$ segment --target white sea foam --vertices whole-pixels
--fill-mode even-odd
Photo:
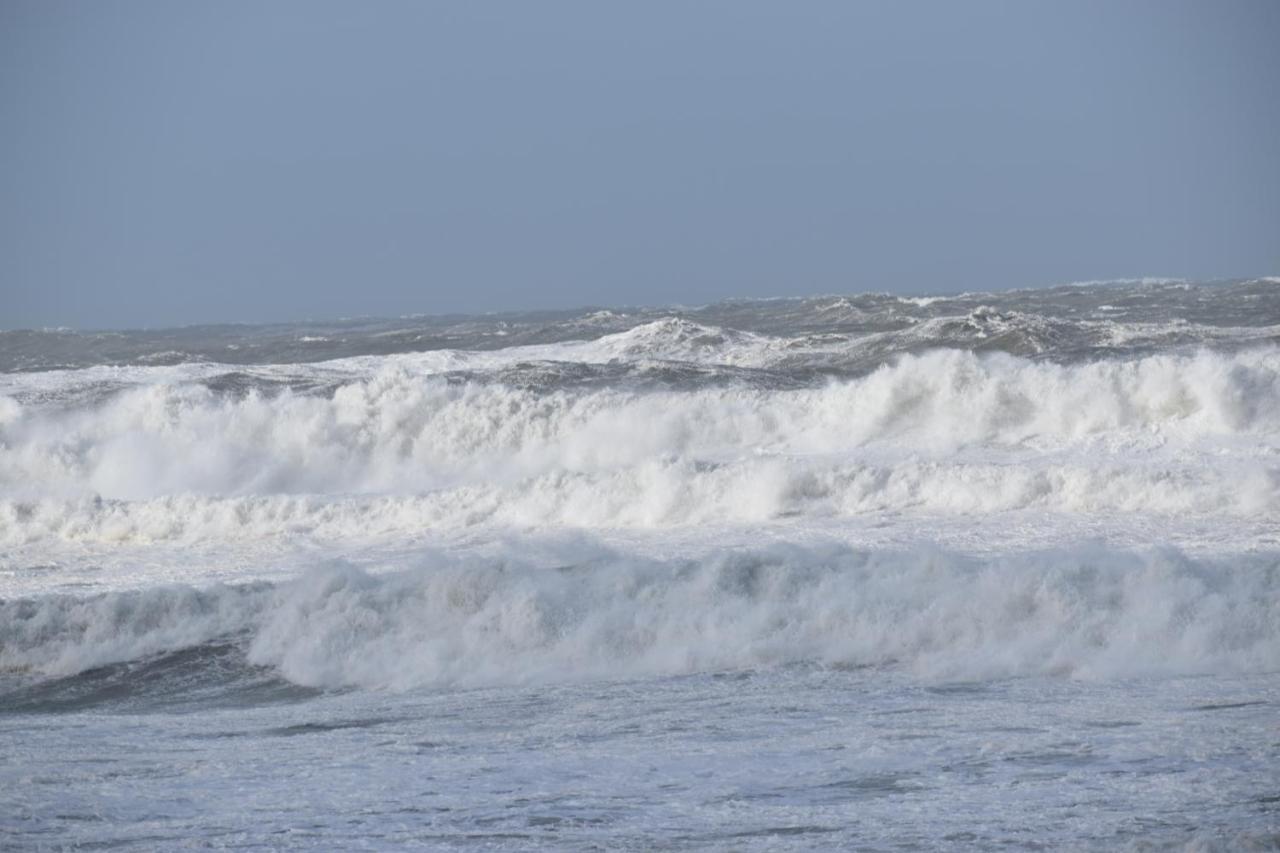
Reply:
[[[538,568],[515,561],[470,561],[375,576],[339,566],[320,569],[277,587],[162,588],[84,598],[61,596],[0,603],[0,667],[60,675],[243,634],[249,662],[272,667],[299,685],[403,688],[445,684],[469,685],[667,674],[808,662],[835,666],[894,665],[933,679],[1049,674],[1096,678],[1158,673],[1257,672],[1280,668],[1280,559],[1266,554],[1235,563],[1192,560],[1172,550],[1132,553],[1087,549],[976,560],[936,551],[866,553],[844,548],[806,548],[777,546],[666,563],[600,555],[557,569]]]
[[[936,303],[946,301],[955,298],[951,296],[922,296],[910,297],[903,296],[895,298],[901,303],[912,305],[916,307],[923,308],[928,307]]]
[[[18,420],[22,413],[22,406],[15,400],[6,396],[0,396],[0,427],[3,427]]]
[[[902,300],[886,295],[728,303],[697,311],[556,314],[101,335],[1,333],[0,532],[0,712],[25,726],[0,782],[15,844],[141,844],[196,835],[271,845],[298,826],[391,844],[505,843],[653,847],[653,826],[709,846],[881,847],[903,839],[901,815],[934,806],[910,831],[916,846],[1097,846],[1268,842],[1274,708],[1280,691],[1280,341],[1276,292],[1256,282],[1217,286],[1156,284]],[[242,816],[246,789],[263,808]],[[535,792],[512,808],[512,788]]]
[[[0,671],[32,671],[51,676],[69,675],[107,664],[129,661],[168,651],[198,646],[212,639],[245,631],[259,613],[264,588],[244,587],[217,587],[201,590],[183,585],[110,593],[84,598],[68,596],[0,601]]]
[[[713,466],[677,459],[644,462],[615,470],[544,473],[506,484],[480,483],[443,488],[419,495],[255,495],[219,497],[187,493],[133,501],[86,498],[0,501],[0,542],[13,546],[52,541],[106,544],[260,540],[267,538],[306,536],[324,540],[411,535],[427,529],[440,532],[477,526],[605,528],[693,527],[704,524],[769,522],[798,518],[833,520],[871,514],[921,512],[987,518],[994,513],[1027,510],[1061,513],[1126,514],[1188,518],[1209,514],[1221,520],[1272,517],[1280,510],[1280,469],[1237,462],[1215,470],[1159,465],[1141,467],[904,461],[883,465],[758,457]]]
[[[52,412],[9,404],[0,433],[0,488],[9,499],[86,495],[137,500],[181,493],[226,494],[391,492],[413,493],[468,484],[506,484],[558,471],[567,475],[657,464],[672,459],[711,464],[758,455],[857,454],[866,459],[880,453],[940,458],[968,449],[1098,459],[1110,454],[1211,450],[1255,455],[1271,465],[1280,435],[1280,351],[1272,347],[1225,355],[1209,353],[1066,366],[951,351],[904,358],[863,378],[797,391],[721,388],[646,393],[606,390],[537,392],[494,385],[455,385],[393,367],[341,386],[331,398],[291,394],[229,398],[198,385],[157,384],[127,390],[96,407]]]

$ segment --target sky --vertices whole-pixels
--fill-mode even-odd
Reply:
[[[617,305],[700,304],[724,298],[882,291],[920,293],[1038,286],[1071,281],[1150,276],[1210,279],[1280,274],[1280,3],[1269,0],[988,0],[573,2],[246,0],[1,0],[0,5],[0,327],[106,328]]]

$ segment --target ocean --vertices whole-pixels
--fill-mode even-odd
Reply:
[[[690,308],[622,308],[98,332],[56,329],[0,332],[0,847],[5,849],[1018,850],[1280,849],[1280,279],[1203,282],[1148,280],[913,298],[882,294],[730,301]]]

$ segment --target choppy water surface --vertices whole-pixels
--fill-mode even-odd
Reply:
[[[0,846],[297,847],[830,848],[902,849],[1276,847],[1280,842],[1280,281],[1202,283],[1147,281],[946,297],[843,296],[725,303],[689,310],[632,309],[126,332],[0,331]]]

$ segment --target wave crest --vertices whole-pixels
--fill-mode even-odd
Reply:
[[[904,453],[926,458],[976,447],[1001,452],[1115,454],[1169,447],[1197,452],[1205,441],[1235,441],[1273,449],[1280,434],[1280,349],[1272,347],[1233,354],[1163,355],[1069,366],[951,351],[905,357],[862,378],[806,389],[774,390],[737,387],[649,392],[613,389],[543,390],[444,381],[396,367],[342,385],[329,397],[299,394],[222,396],[201,385],[160,384],[128,390],[95,407],[64,411],[9,407],[0,428],[0,488],[12,499],[95,493],[108,498],[147,498],[180,493],[223,494],[388,492],[413,493],[470,483],[506,483],[551,472],[612,471],[664,459],[729,460],[768,454],[783,456]]]

